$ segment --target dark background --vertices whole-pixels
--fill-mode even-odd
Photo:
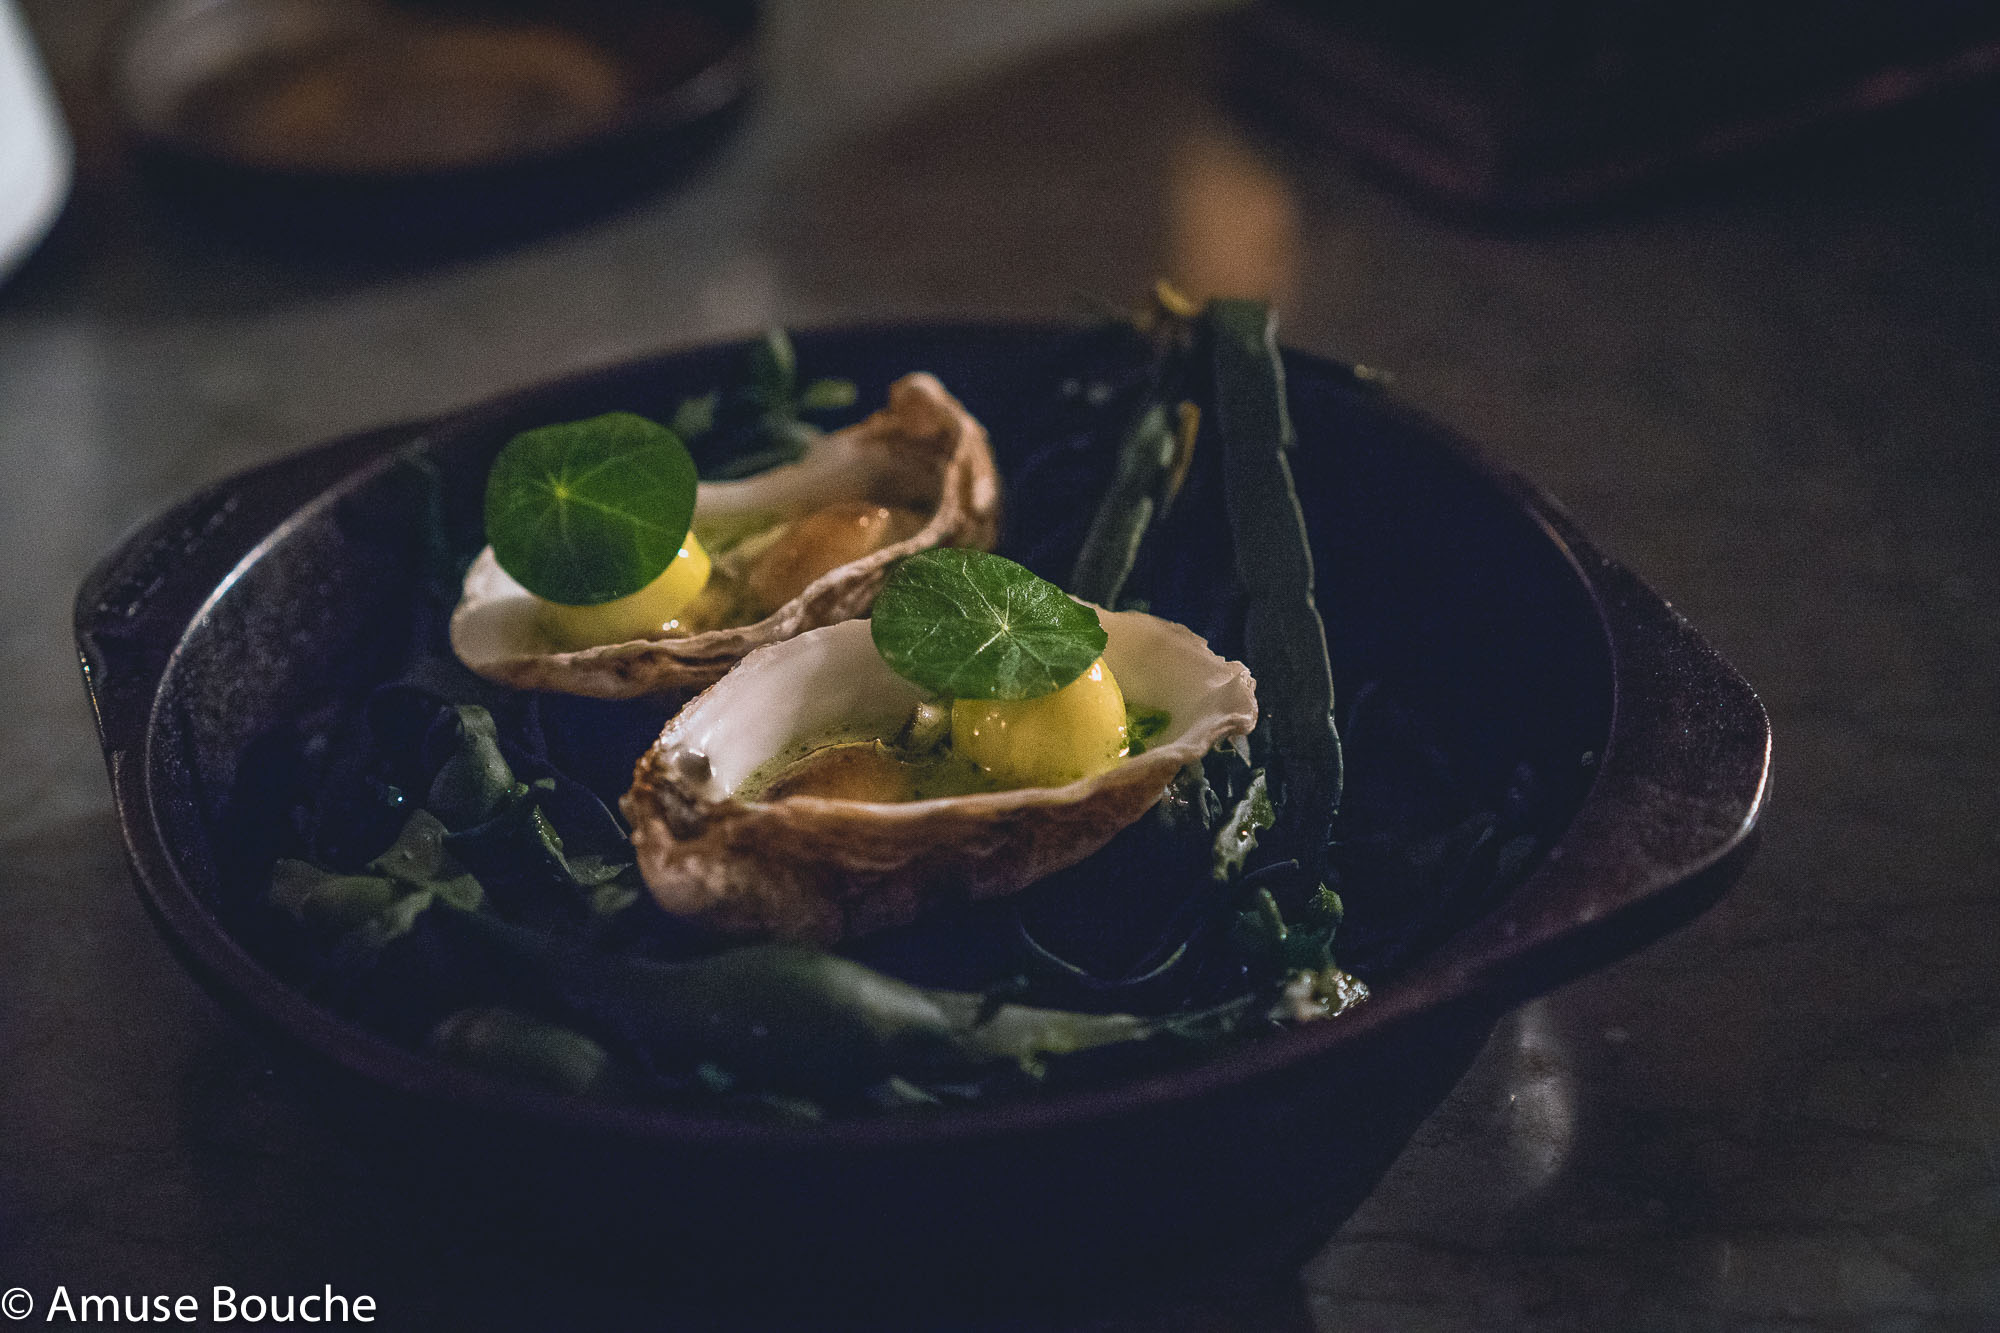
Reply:
[[[1978,93],[1843,125],[1584,213],[1504,225],[1428,210],[1366,172],[1232,111],[1216,91],[1226,20],[1173,0],[1024,0],[1006,5],[814,0],[770,5],[763,93],[732,139],[684,185],[574,229],[496,252],[399,268],[277,256],[224,239],[139,187],[95,78],[110,0],[25,0],[78,137],[78,190],[56,233],[0,297],[0,1284],[104,1292],[311,1291],[327,1280],[378,1296],[387,1327],[477,1327],[507,1315],[554,1327],[678,1321],[671,1306],[469,1253],[385,1255],[355,1171],[166,953],[129,888],[68,632],[69,598],[88,565],[138,519],[226,473],[344,431],[447,408],[554,373],[763,327],[912,316],[1072,315],[1080,292],[1131,303],[1163,272],[1195,289],[1275,295],[1291,343],[1393,372],[1395,393],[1461,429],[1562,497],[1592,534],[1673,600],[1761,690],[1775,722],[1777,787],[1762,850],[1736,891],[1689,929],[1516,1012],[1373,1196],[1284,1291],[1236,1300],[1051,1313],[1046,1323],[1097,1328],[1985,1330],[2000,1323],[2000,485],[2000,114]]]

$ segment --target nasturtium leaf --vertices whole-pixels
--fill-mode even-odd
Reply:
[[[486,534],[501,567],[532,594],[567,605],[596,605],[638,592],[661,574],[676,557],[693,517],[697,485],[696,467],[680,439],[663,426],[633,414],[620,412],[526,431],[514,437],[501,452],[489,475],[485,506]]]
[[[1095,611],[1013,561],[986,553],[956,547],[922,552],[903,561],[888,577],[873,607],[871,630],[876,647],[893,671],[925,689],[952,698],[1025,699],[1051,693],[1080,676],[1102,654],[1107,638]]]

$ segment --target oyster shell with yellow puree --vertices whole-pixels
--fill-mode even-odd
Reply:
[[[1153,806],[1180,768],[1198,761],[1218,742],[1249,734],[1258,712],[1248,669],[1215,654],[1199,636],[1177,624],[1138,612],[1099,612],[1107,637],[1103,658],[1131,703],[1168,714],[1166,726],[1147,748],[1091,775],[1065,783],[905,801],[854,800],[818,795],[761,796],[773,760],[820,742],[895,736],[926,695],[883,663],[864,620],[815,629],[757,651],[678,713],[637,764],[633,785],[622,801],[643,878],[664,910],[729,935],[764,935],[823,943],[910,921],[932,904],[1006,895],[1085,857]]]
[[[915,372],[892,385],[887,405],[861,422],[818,439],[803,459],[740,480],[700,484],[692,532],[716,545],[791,525],[794,552],[817,523],[826,542],[852,541],[861,532],[865,552],[818,573],[815,562],[771,550],[759,561],[740,559],[739,588],[783,603],[767,608],[750,596],[737,600],[754,608],[748,623],[662,627],[657,633],[594,646],[567,649],[548,628],[545,604],[507,574],[488,547],[471,564],[449,630],[454,651],[469,668],[502,684],[605,698],[624,698],[698,688],[714,682],[753,649],[865,614],[891,565],[906,556],[938,546],[990,547],[996,532],[1001,493],[986,431],[932,375]]]

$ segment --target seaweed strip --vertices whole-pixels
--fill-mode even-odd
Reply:
[[[1138,560],[1142,545],[1187,478],[1199,415],[1185,399],[1193,361],[1192,325],[1181,309],[1185,299],[1174,295],[1171,305],[1163,290],[1152,308],[1135,318],[1133,327],[1150,345],[1144,384],[1120,434],[1116,467],[1093,516],[1064,588],[1079,598],[1113,609]]]
[[[1299,862],[1314,882],[1323,879],[1342,792],[1343,760],[1333,709],[1333,685],[1324,625],[1314,600],[1314,572],[1308,537],[1287,454],[1295,447],[1273,317],[1261,302],[1217,299],[1203,313],[1213,369],[1212,418],[1225,453],[1225,503],[1234,540],[1236,572],[1248,598],[1244,626],[1245,657],[1258,682],[1261,731],[1265,731],[1282,784],[1282,817],[1271,833],[1272,850]]]

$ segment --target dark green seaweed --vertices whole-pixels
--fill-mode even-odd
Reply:
[[[771,329],[750,346],[737,379],[702,395],[682,401],[669,425],[688,447],[703,480],[730,480],[744,477],[800,458],[822,431],[802,414],[822,415],[847,409],[856,402],[856,385],[845,379],[819,378],[801,386],[793,343],[783,329]]]
[[[1120,433],[1115,472],[1094,514],[1064,588],[1075,596],[1115,610],[1147,534],[1173,500],[1187,474],[1195,444],[1198,414],[1186,399],[1193,368],[1192,323],[1157,297],[1155,307],[1133,322],[1152,349],[1144,387],[1129,410],[1129,421]]]
[[[597,1043],[578,1031],[500,1006],[480,1006],[457,1011],[433,1028],[425,1047],[444,1060],[564,1092],[586,1095],[600,1090],[612,1079],[610,1055]]]
[[[1218,299],[1203,314],[1212,360],[1212,421],[1225,453],[1225,495],[1238,576],[1247,598],[1243,630],[1246,661],[1258,683],[1260,733],[1277,775],[1279,817],[1268,845],[1299,865],[1306,880],[1323,882],[1342,794],[1343,757],[1334,714],[1333,683],[1325,629],[1314,596],[1314,572],[1310,546],[1287,455],[1295,446],[1273,316],[1261,302]]]
[[[1115,1043],[1146,1040],[1179,1022],[1124,1015],[1059,1011],[913,985],[837,954],[801,945],[765,944],[739,947],[683,962],[607,955],[485,917],[469,916],[460,925],[482,936],[517,967],[546,977],[584,1020],[598,1025],[650,1067],[686,1067],[700,1062],[725,1076],[730,1090],[803,1091],[816,1096],[853,1096],[892,1076],[926,1079],[974,1077],[982,1067],[1000,1063],[1034,1074],[1045,1060]]]

